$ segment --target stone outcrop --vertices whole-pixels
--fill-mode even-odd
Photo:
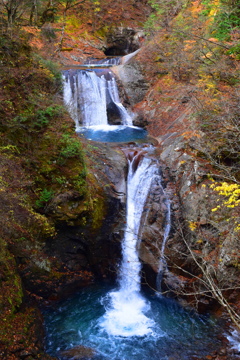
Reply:
[[[120,27],[115,27],[107,34],[106,39],[105,49],[104,51],[105,55],[110,56],[115,56],[124,55],[135,51],[140,47],[142,39],[144,38],[144,32],[141,30],[137,30],[132,28],[126,27],[128,28]]]
[[[47,300],[62,298],[82,287],[98,279],[108,278],[116,275],[115,267],[121,255],[120,242],[122,235],[122,224],[124,224],[126,161],[123,153],[105,145],[91,143],[90,148],[97,152],[97,159],[92,150],[89,159],[93,165],[88,176],[89,186],[93,186],[88,201],[82,199],[77,192],[69,191],[63,192],[55,196],[43,211],[51,221],[56,224],[56,231],[55,236],[35,244],[28,243],[27,249],[23,249],[22,245],[26,246],[26,242],[15,247],[13,251],[20,264],[19,268],[25,287],[32,295]]]
[[[229,209],[218,213],[212,210],[216,206],[218,195],[211,187],[213,181],[209,175],[213,170],[206,161],[198,157],[194,149],[194,145],[199,139],[193,136],[189,139],[183,133],[167,137],[160,144],[160,153],[159,157],[162,168],[164,190],[161,186],[154,184],[146,205],[147,210],[143,221],[142,241],[139,247],[139,254],[143,263],[144,281],[157,290],[159,270],[163,271],[161,278],[162,285],[161,287],[165,294],[176,297],[184,304],[189,304],[196,307],[200,312],[215,308],[220,301],[219,297],[214,295],[214,289],[221,288],[222,294],[228,299],[235,302],[237,308],[239,301],[239,295],[237,290],[239,286],[239,270],[237,264],[237,253],[239,249],[238,238],[225,219],[229,218]],[[160,268],[161,250],[166,218],[166,207],[165,202],[166,196],[171,202],[171,218],[172,228],[166,244],[164,255],[167,265],[164,269]]]
[[[142,67],[141,63],[134,61],[134,59],[130,59],[130,61],[125,64],[117,66],[112,69],[120,79],[127,95],[130,105],[132,106],[142,101],[149,87],[148,83],[144,77],[142,71]]]
[[[219,196],[217,192],[213,190],[212,186],[214,179],[214,173],[218,176],[215,170],[203,159],[197,156],[195,149],[197,147],[198,137],[194,136],[188,138],[188,136],[179,134],[162,142],[162,151],[160,158],[169,168],[171,178],[177,186],[177,190],[181,206],[181,218],[173,225],[179,233],[176,239],[170,237],[166,250],[166,255],[169,260],[169,265],[172,272],[179,275],[180,279],[184,280],[185,284],[182,293],[183,297],[189,301],[195,302],[201,311],[212,304],[213,298],[219,300],[217,297],[209,298],[209,292],[206,298],[204,292],[208,291],[213,292],[214,287],[211,282],[216,282],[226,298],[231,294],[231,300],[239,301],[239,296],[236,291],[239,285],[239,271],[236,265],[236,249],[239,249],[237,236],[232,231],[225,219],[229,218],[229,209],[223,210],[218,213],[212,210],[216,207],[217,200]],[[191,296],[186,295],[189,293],[195,294]],[[227,290],[231,287],[231,291]],[[202,273],[202,266],[204,270]]]

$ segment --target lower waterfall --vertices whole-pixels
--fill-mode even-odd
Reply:
[[[110,301],[110,305],[107,310],[102,322],[101,326],[107,330],[108,334],[118,336],[143,336],[152,332],[153,320],[148,318],[145,314],[149,309],[149,305],[140,293],[141,283],[141,273],[140,275],[141,265],[138,256],[137,250],[138,236],[142,214],[145,203],[151,184],[153,177],[157,175],[157,167],[150,158],[143,157],[135,170],[135,163],[141,154],[137,153],[133,158],[129,160],[129,166],[127,184],[127,198],[126,227],[124,237],[122,244],[122,261],[119,273],[119,290],[111,292],[108,296]]]

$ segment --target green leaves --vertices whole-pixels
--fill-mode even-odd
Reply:
[[[70,134],[63,134],[61,140],[61,149],[59,153],[59,157],[57,162],[60,164],[64,163],[66,159],[71,158],[78,157],[81,162],[85,161],[84,160],[84,154],[83,152],[81,143],[79,139],[69,135]]]
[[[36,200],[36,203],[35,203],[38,208],[45,206],[46,204],[47,203],[52,199],[54,194],[53,190],[47,190],[45,187],[41,192],[38,200]]]

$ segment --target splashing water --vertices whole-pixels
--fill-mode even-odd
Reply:
[[[122,245],[122,262],[119,277],[119,290],[111,292],[108,296],[110,304],[101,322],[101,326],[111,335],[120,336],[142,336],[151,333],[154,325],[154,321],[145,315],[149,310],[149,305],[140,293],[140,274],[141,266],[137,252],[137,246],[139,229],[144,206],[151,184],[154,175],[157,171],[156,165],[152,163],[151,159],[144,157],[134,172],[134,162],[139,155],[139,152],[129,163],[129,168],[127,184],[127,209],[126,228],[124,238]]]

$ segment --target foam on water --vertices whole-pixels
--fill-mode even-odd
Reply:
[[[128,306],[128,294],[124,300],[120,298],[119,292],[110,288],[108,284],[100,284],[82,290],[79,294],[51,308],[46,309],[45,315],[46,333],[46,349],[49,354],[63,360],[66,358],[61,355],[61,351],[81,345],[94,349],[97,353],[93,360],[166,360],[172,357],[183,360],[192,360],[194,356],[198,358],[203,358],[217,348],[219,330],[211,321],[197,316],[180,307],[177,303],[169,299],[159,298],[148,293],[142,295],[142,304],[137,293],[136,308],[140,302],[143,306],[140,312]],[[119,310],[124,309],[123,320],[119,329],[114,321],[115,312],[118,300]],[[108,312],[113,324],[111,329],[101,326],[100,322],[105,320]],[[106,307],[111,305],[109,295],[118,293],[117,300],[114,295],[115,308],[106,313]],[[119,321],[119,313],[115,316]],[[107,325],[111,326],[110,320]],[[154,318],[154,323],[150,321]]]
[[[153,334],[152,328],[154,327],[155,323],[153,320],[148,318],[144,313],[147,313],[150,307],[146,300],[137,293],[131,293],[130,295],[126,292],[115,291],[110,294],[110,304],[109,309],[103,317],[100,322],[101,327],[105,329],[109,335],[118,336],[128,337],[135,336],[143,336]]]

